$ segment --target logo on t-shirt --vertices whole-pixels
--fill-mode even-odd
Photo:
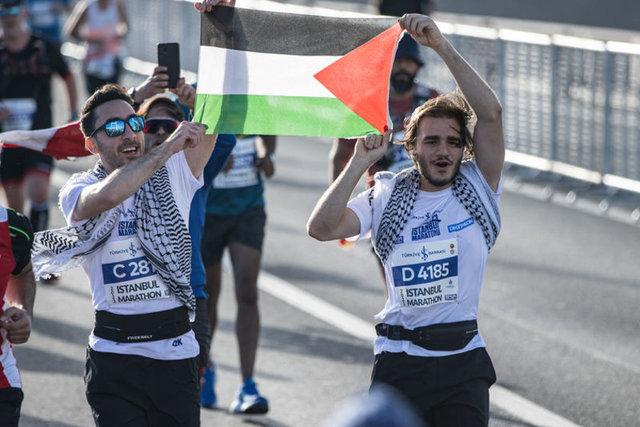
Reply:
[[[441,234],[439,224],[441,221],[438,217],[439,211],[435,211],[431,214],[427,213],[426,219],[421,225],[412,229],[412,241],[422,240],[438,236]]]
[[[137,250],[133,242],[131,242],[129,246],[129,251],[132,257],[135,257],[136,253],[137,255]]]
[[[118,235],[121,236],[128,236],[136,234],[136,224],[135,220],[128,220],[126,221],[122,221],[118,223]]]
[[[456,224],[453,224],[448,226],[448,230],[450,233],[457,232],[474,224],[474,219],[473,217],[469,217],[463,221]]]

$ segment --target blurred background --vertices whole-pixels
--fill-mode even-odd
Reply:
[[[640,247],[640,3],[624,1],[566,0],[435,0],[432,14],[447,37],[498,93],[503,106],[507,154],[501,203],[503,230],[489,258],[480,305],[480,325],[498,374],[498,382],[492,389],[491,426],[640,426],[640,309],[640,283],[638,261]],[[335,243],[318,243],[306,236],[305,223],[315,203],[328,184],[328,158],[331,141],[315,138],[279,137],[276,174],[266,185],[268,219],[260,283],[263,326],[256,370],[261,389],[272,403],[272,411],[265,417],[233,417],[220,410],[202,412],[202,425],[236,425],[295,426],[318,425],[346,398],[367,389],[372,359],[373,316],[384,305],[384,284],[366,241],[347,249]],[[25,382],[24,425],[88,425],[92,422],[83,392],[82,373],[86,340],[92,319],[88,286],[82,271],[64,275],[57,286],[39,286],[32,341],[15,349]],[[129,22],[121,84],[133,88],[151,73],[156,63],[156,43],[180,41],[183,74],[191,84],[196,80],[200,19],[189,0],[137,0],[125,2]],[[218,388],[222,407],[231,399],[239,376],[234,331],[235,303],[227,270],[215,343],[212,351],[219,368]],[[294,0],[290,1],[238,0],[237,6],[290,12],[355,16],[378,13],[377,1]],[[456,89],[445,67],[433,53],[423,49],[426,64],[417,79],[444,92]],[[82,45],[65,39],[62,48],[80,84],[80,106],[87,95],[82,82]],[[51,183],[59,188],[72,172],[89,167],[91,158],[75,162],[61,161]],[[56,124],[67,121],[66,102],[59,83],[54,90]],[[63,225],[58,212],[53,222]]]

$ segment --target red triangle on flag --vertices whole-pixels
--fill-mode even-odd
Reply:
[[[388,129],[388,97],[390,73],[394,58],[395,47],[403,29],[397,24],[350,52],[317,73],[313,76],[350,109],[382,134]]]

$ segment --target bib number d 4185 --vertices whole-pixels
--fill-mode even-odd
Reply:
[[[456,301],[458,292],[458,243],[456,238],[433,242],[402,245],[392,256],[392,278],[395,291],[399,304],[403,307],[429,307],[437,304]]]

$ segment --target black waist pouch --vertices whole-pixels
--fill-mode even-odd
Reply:
[[[459,350],[465,347],[478,333],[477,321],[475,320],[438,324],[412,329],[406,329],[402,326],[392,325],[382,323],[376,325],[376,331],[378,336],[384,336],[393,340],[407,340],[423,348],[433,351],[450,351]]]
[[[184,305],[170,310],[136,315],[121,315],[101,310],[95,312],[95,324],[93,332],[95,336],[113,341],[124,343],[154,341],[177,337],[191,330],[187,309]]]

